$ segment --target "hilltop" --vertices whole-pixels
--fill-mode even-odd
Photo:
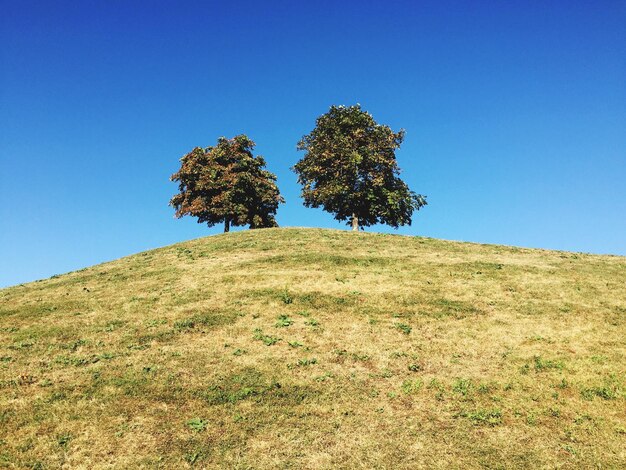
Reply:
[[[213,236],[169,246],[44,280],[0,290],[0,467],[18,468],[99,467],[353,468],[584,467],[623,468],[626,463],[626,258],[444,241],[426,238],[313,229],[264,229]]]

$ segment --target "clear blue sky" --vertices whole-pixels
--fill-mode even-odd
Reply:
[[[176,220],[167,204],[177,187],[167,179],[177,168],[181,156],[195,146],[213,145],[218,137],[246,133],[257,142],[257,152],[265,156],[287,201],[277,213],[280,225],[344,228],[323,211],[304,208],[291,166],[301,157],[295,143],[332,104],[360,104],[380,122],[408,132],[397,157],[409,187],[428,196],[430,205],[415,215],[414,224],[396,233],[481,242],[626,255],[626,1],[581,2],[315,1],[156,1],[136,2],[125,0],[55,2],[0,0],[0,287],[37,279],[175,242],[220,232],[222,227],[207,228],[191,219]],[[384,227],[371,227],[370,231],[394,231]]]

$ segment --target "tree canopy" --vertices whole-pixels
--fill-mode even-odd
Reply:
[[[181,168],[171,176],[171,180],[179,183],[179,193],[172,197],[170,204],[175,210],[175,216],[179,218],[188,215],[198,217],[198,223],[206,223],[210,227],[218,223],[224,223],[224,232],[229,231],[230,226],[240,226],[249,225],[251,229],[277,226],[275,216],[279,203],[284,202],[276,184],[276,175],[264,169],[267,162],[260,156],[253,156],[254,142],[243,134],[230,139],[220,136],[216,146],[204,148],[197,147],[181,158]]]
[[[303,186],[302,195],[306,207],[320,207],[333,214],[336,220],[352,223],[352,229],[382,223],[397,228],[402,225],[411,225],[413,212],[427,204],[425,197],[410,190],[405,182],[399,178],[400,170],[397,163],[395,153],[404,140],[404,129],[394,133],[388,126],[379,124],[358,105],[352,106],[331,106],[330,110],[317,119],[315,128],[298,143],[297,149],[305,151],[305,155],[293,168],[298,176],[298,182]]]

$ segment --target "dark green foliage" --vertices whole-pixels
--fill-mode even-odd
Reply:
[[[230,404],[256,397],[259,398],[280,388],[280,384],[270,381],[260,372],[254,369],[247,368],[236,374],[224,377],[217,383],[210,386],[204,396],[207,401],[210,405]]]
[[[199,418],[194,418],[188,421],[187,422],[187,426],[192,430],[196,432],[203,432],[206,428],[208,424],[208,423],[205,419]]]
[[[404,393],[406,394],[410,394],[419,392],[423,386],[423,382],[420,378],[413,380],[408,379],[403,382],[401,387]]]
[[[388,126],[377,124],[371,115],[361,109],[360,105],[350,106],[332,106],[328,112],[317,119],[315,129],[309,134],[304,136],[298,144],[298,149],[307,153],[294,167],[299,183],[303,185],[302,195],[306,207],[320,207],[333,214],[337,220],[351,222],[354,230],[361,227],[382,223],[396,228],[402,225],[410,225],[413,211],[426,205],[425,197],[410,191],[408,187],[399,177],[400,170],[396,161],[395,150],[399,148],[404,138],[404,130],[394,133]]]
[[[192,317],[182,319],[174,322],[174,331],[183,332],[195,330],[202,330],[209,329],[229,323],[236,317],[235,313],[231,311],[222,310],[210,311],[212,312],[194,314]]]
[[[473,411],[464,411],[458,415],[467,418],[475,424],[480,425],[496,426],[497,425],[502,424],[502,414],[501,410],[497,409],[480,409]]]
[[[283,314],[278,317],[276,324],[275,322],[275,327],[279,328],[283,327],[287,327],[291,326],[294,322],[293,320],[286,315]]]
[[[308,359],[299,359],[296,363],[292,364],[288,364],[287,368],[292,369],[296,367],[306,367],[317,364],[317,359],[315,358],[312,358]]]
[[[57,437],[57,442],[59,446],[63,447],[67,447],[72,437],[71,435],[65,434]]]
[[[544,359],[540,356],[534,356],[533,360],[534,362],[534,368],[536,372],[540,372],[553,369],[557,369],[560,370],[564,368],[564,364],[563,361],[555,360]]]
[[[274,337],[273,336],[264,334],[261,329],[258,328],[254,330],[254,339],[262,341],[265,345],[270,346],[274,345],[275,344],[281,340],[280,338]]]
[[[253,156],[254,142],[244,135],[239,135],[231,139],[219,138],[216,146],[204,149],[197,147],[181,159],[181,167],[170,179],[179,183],[179,193],[171,199],[170,204],[176,211],[176,217],[190,215],[198,218],[198,223],[206,223],[210,227],[218,223],[224,222],[226,232],[232,226],[248,225],[252,228],[272,227],[277,226],[275,216],[279,203],[284,202],[275,183],[276,179],[275,175],[265,169],[265,160],[260,156]]]
[[[292,297],[287,289],[285,289],[285,290],[281,292],[280,297],[282,301],[286,304],[290,304],[293,302],[293,298]]]
[[[401,331],[403,333],[407,335],[411,333],[412,329],[409,325],[402,323],[397,323],[393,325],[395,326],[394,327]]]

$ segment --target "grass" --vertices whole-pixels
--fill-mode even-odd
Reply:
[[[269,229],[233,233],[185,242],[40,281],[0,290],[0,467],[169,468],[624,468],[626,461],[626,258],[442,241],[425,238],[311,229]]]

